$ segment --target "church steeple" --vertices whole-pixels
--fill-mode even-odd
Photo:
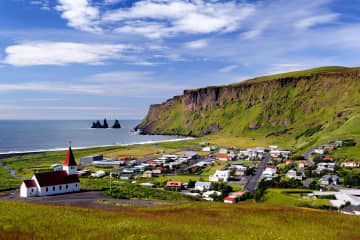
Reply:
[[[73,154],[72,151],[71,146],[69,146],[69,147],[66,158],[63,164],[63,170],[65,171],[70,175],[76,174],[77,169],[77,165]]]

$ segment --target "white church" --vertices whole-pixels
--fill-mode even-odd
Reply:
[[[77,167],[72,151],[70,146],[66,158],[63,164],[63,171],[58,171],[39,173],[35,173],[30,180],[24,180],[20,188],[20,197],[25,197],[42,196],[59,194],[71,192],[76,192],[80,191],[80,182],[77,175]]]

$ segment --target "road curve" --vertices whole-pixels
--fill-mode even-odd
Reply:
[[[304,157],[307,162],[308,166],[312,166],[315,164],[311,161],[310,157],[312,153],[315,149],[319,148],[330,143],[335,142],[335,140],[331,140],[331,141],[326,142],[313,147],[314,148],[312,148],[305,152]]]

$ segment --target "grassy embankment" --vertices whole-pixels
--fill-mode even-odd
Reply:
[[[360,218],[337,213],[265,204],[258,204],[246,203],[238,205],[228,205],[220,203],[194,203],[156,208],[128,208],[116,210],[105,210],[93,208],[85,208],[66,206],[55,206],[9,202],[0,202],[0,239],[7,239],[150,239],[218,239],[254,239],[287,239],[302,240],[315,239],[319,240],[338,239],[360,239],[360,231],[358,227],[360,223]]]

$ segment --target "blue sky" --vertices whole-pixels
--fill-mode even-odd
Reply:
[[[43,0],[1,0],[0,8],[0,119],[101,119],[105,117],[112,119],[142,119],[146,114],[150,104],[162,102],[175,95],[179,95],[186,89],[212,85],[229,84],[262,75],[330,65],[359,66],[358,56],[360,52],[360,5],[359,1],[321,0],[272,0],[262,1],[228,0]]]

